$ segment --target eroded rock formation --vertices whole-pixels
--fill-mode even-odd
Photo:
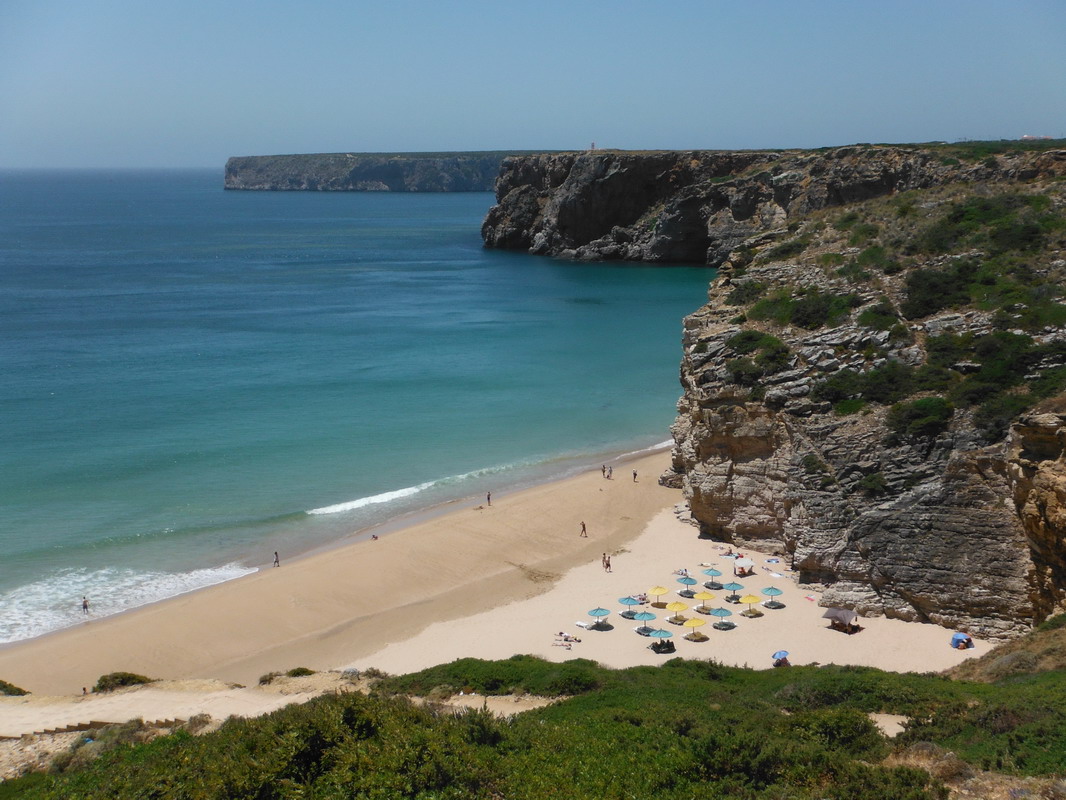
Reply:
[[[934,313],[904,314],[910,270],[949,276],[959,263],[983,264],[996,235],[1032,235],[1014,254],[994,262],[1003,275],[980,278],[991,286],[1059,286],[1066,272],[1060,223],[1056,239],[1008,226],[972,237],[967,252],[914,248],[907,240],[966,193],[979,198],[1001,192],[1044,193],[1062,219],[1066,151],[1010,152],[966,162],[920,147],[853,147],[814,152],[571,153],[507,159],[497,185],[498,203],[482,225],[486,244],[569,258],[705,263],[720,268],[706,306],[686,318],[673,468],[662,480],[683,489],[701,535],[781,553],[791,561],[803,583],[825,587],[825,603],[907,619],[928,621],[996,638],[1015,636],[1064,606],[1066,584],[1066,400],[1061,383],[993,436],[979,419],[978,399],[959,401],[953,392],[982,365],[969,356],[936,368],[937,389],[916,385],[907,399],[937,397],[950,416],[913,434],[895,435],[889,419],[896,399],[867,402],[854,396],[848,409],[820,396],[817,388],[835,374],[868,375],[888,364],[913,374],[930,365],[929,343],[957,340],[971,347],[1021,323],[1027,304],[994,299],[982,306],[954,299]],[[796,324],[752,311],[756,297],[771,303],[848,298],[847,308],[823,323]],[[1066,368],[1065,329],[1029,320],[1023,334],[1033,347],[1050,353],[1024,381]],[[743,372],[737,336],[772,336],[774,368]],[[844,216],[850,209],[878,204],[863,239],[846,231]],[[1005,398],[1028,389],[1023,382],[983,388]],[[871,310],[887,316],[887,325],[870,323]]]
[[[816,210],[900,192],[960,181],[1026,180],[1066,174],[1066,151],[1007,153],[971,165],[920,147],[852,146],[820,151],[685,151],[639,152],[597,151],[512,157],[505,160],[496,187],[497,202],[481,228],[485,245],[574,259],[723,264],[734,250],[760,234],[773,236],[790,220]]]

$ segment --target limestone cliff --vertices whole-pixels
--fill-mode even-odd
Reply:
[[[647,152],[596,151],[511,157],[505,160],[496,186],[497,202],[481,227],[485,245],[582,260],[632,260],[654,262],[692,262],[720,266],[739,245],[757,234],[775,235],[789,221],[816,210],[900,192],[961,181],[977,183],[999,180],[1026,180],[1062,174],[1066,167],[1064,151],[1010,151],[975,162],[959,160],[955,148],[852,146],[819,151],[677,151]]]
[[[344,153],[233,157],[228,159],[225,170],[224,188],[228,190],[445,192],[492,191],[502,161],[510,152],[483,152],[429,153]]]
[[[786,554],[803,583],[823,585],[826,602],[876,614],[927,621],[997,638],[1016,636],[1066,602],[1066,218],[1066,151],[1008,152],[967,161],[935,149],[854,147],[811,153],[738,153],[566,154],[507,160],[497,186],[498,203],[484,223],[485,243],[568,257],[704,262],[720,268],[705,306],[685,319],[673,466],[663,481],[682,487],[702,535]]]

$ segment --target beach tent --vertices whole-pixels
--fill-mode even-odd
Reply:
[[[836,621],[846,626],[852,624],[857,618],[857,613],[849,609],[835,608],[828,608],[821,617],[832,621]]]
[[[737,558],[734,564],[734,574],[742,575],[751,573],[754,568],[754,562],[748,558]]]
[[[951,647],[957,649],[961,641],[966,647],[971,646],[970,642],[971,642],[969,635],[961,632],[955,632],[951,639]]]

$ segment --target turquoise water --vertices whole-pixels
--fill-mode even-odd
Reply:
[[[710,273],[702,268],[580,264],[482,249],[478,227],[494,198],[489,194],[348,194],[223,192],[218,172],[0,172],[0,520],[0,642],[23,638],[77,622],[83,593],[103,615],[237,576],[269,563],[276,549],[285,559],[408,512],[458,498],[498,493],[666,441],[678,394],[681,318],[704,303]]]

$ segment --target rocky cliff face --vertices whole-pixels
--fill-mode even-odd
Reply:
[[[1028,180],[1062,174],[1066,167],[1066,152],[1012,152],[970,165],[938,151],[911,147],[851,146],[822,151],[678,151],[641,153],[606,151],[533,155],[505,159],[496,185],[497,203],[485,219],[482,230],[485,245],[574,259],[723,264],[738,246],[760,233],[773,234],[788,221],[817,210],[904,191],[963,181]]]
[[[872,614],[933,622],[996,638],[1013,637],[1065,605],[1066,591],[1066,210],[1066,151],[1003,154],[968,163],[921,149],[853,147],[815,153],[740,153],[564,154],[507,160],[496,188],[499,202],[483,224],[486,244],[572,258],[705,262],[720,268],[705,306],[685,319],[673,466],[663,481],[682,488],[703,536],[781,553],[791,561],[803,583],[825,587],[825,602]]]
[[[228,190],[448,192],[492,191],[502,160],[510,153],[500,152],[468,152],[470,153],[354,154],[350,153],[233,157],[226,162],[224,187]]]

